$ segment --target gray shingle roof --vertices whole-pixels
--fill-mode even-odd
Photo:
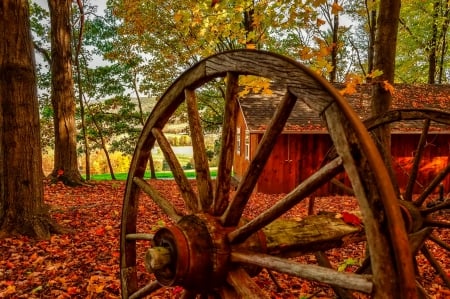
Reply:
[[[450,111],[450,85],[430,85],[424,84],[420,85],[400,84],[395,84],[394,87],[392,109],[411,108],[432,108]],[[271,85],[270,89],[273,94],[259,94],[251,93],[239,99],[241,109],[243,113],[248,129],[253,132],[264,131],[269,123],[278,104],[285,93],[285,89],[280,86]],[[297,101],[296,105],[285,127],[285,132],[297,133],[314,132],[326,132],[323,121],[306,104],[301,101]],[[371,94],[371,85],[367,84],[357,85],[357,92],[350,95],[345,95],[352,107],[362,119],[366,119],[370,116]],[[392,131],[419,131],[422,127],[422,122],[407,121],[409,122],[396,123]],[[450,127],[447,126],[435,125],[433,130],[450,131]],[[343,89],[345,85],[335,85],[338,90]]]

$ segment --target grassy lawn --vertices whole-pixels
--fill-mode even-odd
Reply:
[[[108,173],[104,174],[95,174],[91,175],[91,180],[97,180],[102,181],[111,180],[111,175]],[[173,175],[171,171],[158,171],[160,172],[156,172],[156,177],[159,179],[173,179]],[[128,175],[128,173],[115,173],[116,179],[119,180],[126,180]],[[185,170],[184,172],[188,178],[195,178],[195,170]],[[210,171],[211,177],[215,177],[217,173],[217,168],[211,168]],[[146,172],[144,176],[144,178],[150,178],[150,173]]]

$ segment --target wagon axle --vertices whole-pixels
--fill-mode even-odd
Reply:
[[[235,228],[223,227],[218,219],[207,214],[193,214],[195,215],[184,216],[176,225],[159,229],[154,235],[153,246],[147,251],[145,263],[148,271],[154,273],[159,283],[165,286],[179,285],[186,289],[198,292],[217,288],[224,282],[229,269],[233,266],[230,261],[231,245],[228,240],[227,234]],[[241,248],[264,248],[264,238],[262,233],[237,246]]]

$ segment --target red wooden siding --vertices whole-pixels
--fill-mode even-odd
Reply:
[[[268,160],[262,174],[259,179],[257,188],[258,192],[267,193],[286,193],[290,191],[302,181],[307,178],[319,168],[324,157],[331,146],[331,142],[329,136],[325,134],[281,134],[278,139],[270,158]]]
[[[255,191],[270,194],[290,192],[293,188],[320,168],[323,160],[332,144],[328,134],[283,134],[279,136],[273,151],[260,177]],[[450,135],[444,134],[428,135],[427,146],[420,167],[420,173],[418,179],[419,185],[426,187],[437,174],[447,166],[450,153]],[[416,149],[420,134],[392,134],[392,154],[394,158],[394,166],[399,185],[402,189],[406,186],[412,164],[413,156]],[[237,178],[242,178],[248,165],[249,161],[244,158],[243,148],[240,156],[235,156],[240,163],[235,163],[234,171]],[[313,194],[317,196],[323,196],[342,193],[340,189],[330,184],[328,184]],[[253,157],[260,139],[262,138],[262,133],[258,134],[254,133],[251,137],[251,156]],[[450,176],[444,182],[444,189],[446,193],[450,192]],[[341,176],[339,180],[348,184],[347,180]],[[420,188],[416,187],[414,192],[421,192]],[[243,147],[245,137],[241,135]]]
[[[422,191],[420,186],[426,187],[439,172],[447,166],[450,152],[449,150],[450,144],[450,135],[446,134],[430,134],[427,138],[427,142],[423,156],[419,168],[419,175],[416,181],[418,182],[414,190],[417,193]],[[393,157],[395,157],[395,161],[393,166],[396,172],[398,183],[401,189],[405,188],[408,180],[420,134],[393,134],[391,138],[391,152]],[[450,192],[450,176],[447,176],[443,182],[445,193]]]

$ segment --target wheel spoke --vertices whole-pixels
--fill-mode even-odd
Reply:
[[[165,214],[171,218],[174,222],[176,222],[182,217],[181,215],[169,201],[160,195],[160,193],[144,180],[140,178],[134,176],[133,181],[133,182],[141,188],[144,192],[148,194],[157,205],[163,210]]]
[[[287,120],[295,104],[297,99],[293,94],[288,91],[279,105],[272,120],[263,136],[253,160],[251,161],[247,171],[244,176],[240,185],[239,186],[233,199],[224,213],[222,217],[222,223],[226,226],[232,226],[237,225],[244,209],[247,203],[267,160],[270,155],[278,137],[282,131]]]
[[[186,207],[193,212],[199,211],[199,205],[197,196],[187,178],[179,162],[168,141],[165,137],[163,133],[160,129],[154,128],[151,133],[155,136],[167,162],[172,170],[174,178],[178,185],[185,203]]]
[[[270,298],[266,293],[262,291],[260,287],[255,283],[244,269],[239,267],[239,268],[229,271],[227,278],[227,282],[231,285],[239,296],[238,298],[246,299],[259,298]]]
[[[337,174],[342,171],[342,160],[339,156],[330,162],[304,181],[285,197],[274,205],[244,225],[232,232],[228,235],[229,241],[233,243],[238,243],[243,241],[251,235],[276,219],[301,201],[314,191],[332,178]]]
[[[227,86],[225,98],[225,111],[223,123],[221,142],[221,149],[219,159],[216,185],[216,189],[213,207],[213,213],[216,215],[221,215],[227,207],[229,198],[231,175],[231,170],[232,170],[235,147],[236,137],[237,117],[239,108],[237,99],[238,85],[238,75],[231,73],[227,73]]]
[[[437,237],[433,235],[431,235],[430,234],[429,239],[444,249],[450,252],[450,245],[449,245]]]
[[[441,278],[444,282],[446,284],[447,288],[450,288],[450,280],[447,274],[444,270],[440,265],[439,263],[434,257],[425,245],[421,249],[422,254],[425,256],[435,270],[437,271]]]
[[[127,297],[130,299],[135,299],[142,298],[161,288],[162,287],[157,281],[153,281],[135,292]]]
[[[213,201],[212,190],[212,184],[210,176],[208,158],[207,158],[203,132],[200,119],[195,91],[189,89],[185,89],[185,97],[188,115],[189,124],[195,164],[196,175],[200,204],[199,210],[204,211],[208,211]]]
[[[152,241],[154,236],[153,234],[143,233],[135,233],[131,234],[127,234],[125,237],[127,241],[136,240],[145,240]]]
[[[432,213],[438,211],[450,208],[450,199],[448,199],[443,202],[439,203],[429,208],[423,209],[420,211],[422,215],[427,215]]]
[[[350,273],[340,272],[327,268],[315,265],[306,265],[285,259],[258,253],[253,253],[231,252],[231,259],[233,262],[250,264],[298,277],[321,282],[340,287],[367,293],[372,293],[373,285],[369,276],[365,275],[359,275]]]
[[[413,190],[415,185],[421,160],[424,152],[427,137],[430,125],[430,119],[426,119],[424,123],[423,129],[419,141],[413,161],[413,165],[411,169],[410,174],[404,195],[404,199],[407,201],[412,201]]]
[[[424,225],[426,226],[435,227],[446,228],[450,228],[450,222],[446,221],[442,221],[429,219],[428,218],[424,220]]]
[[[448,164],[441,172],[437,174],[437,175],[432,181],[425,189],[419,197],[414,203],[417,206],[421,206],[423,203],[427,198],[437,187],[445,178],[450,172],[450,164]]]
[[[429,228],[424,228],[414,233],[409,235],[409,241],[411,249],[411,252],[415,255],[416,255],[426,240],[429,235],[431,234],[432,230],[432,228],[427,227]]]

